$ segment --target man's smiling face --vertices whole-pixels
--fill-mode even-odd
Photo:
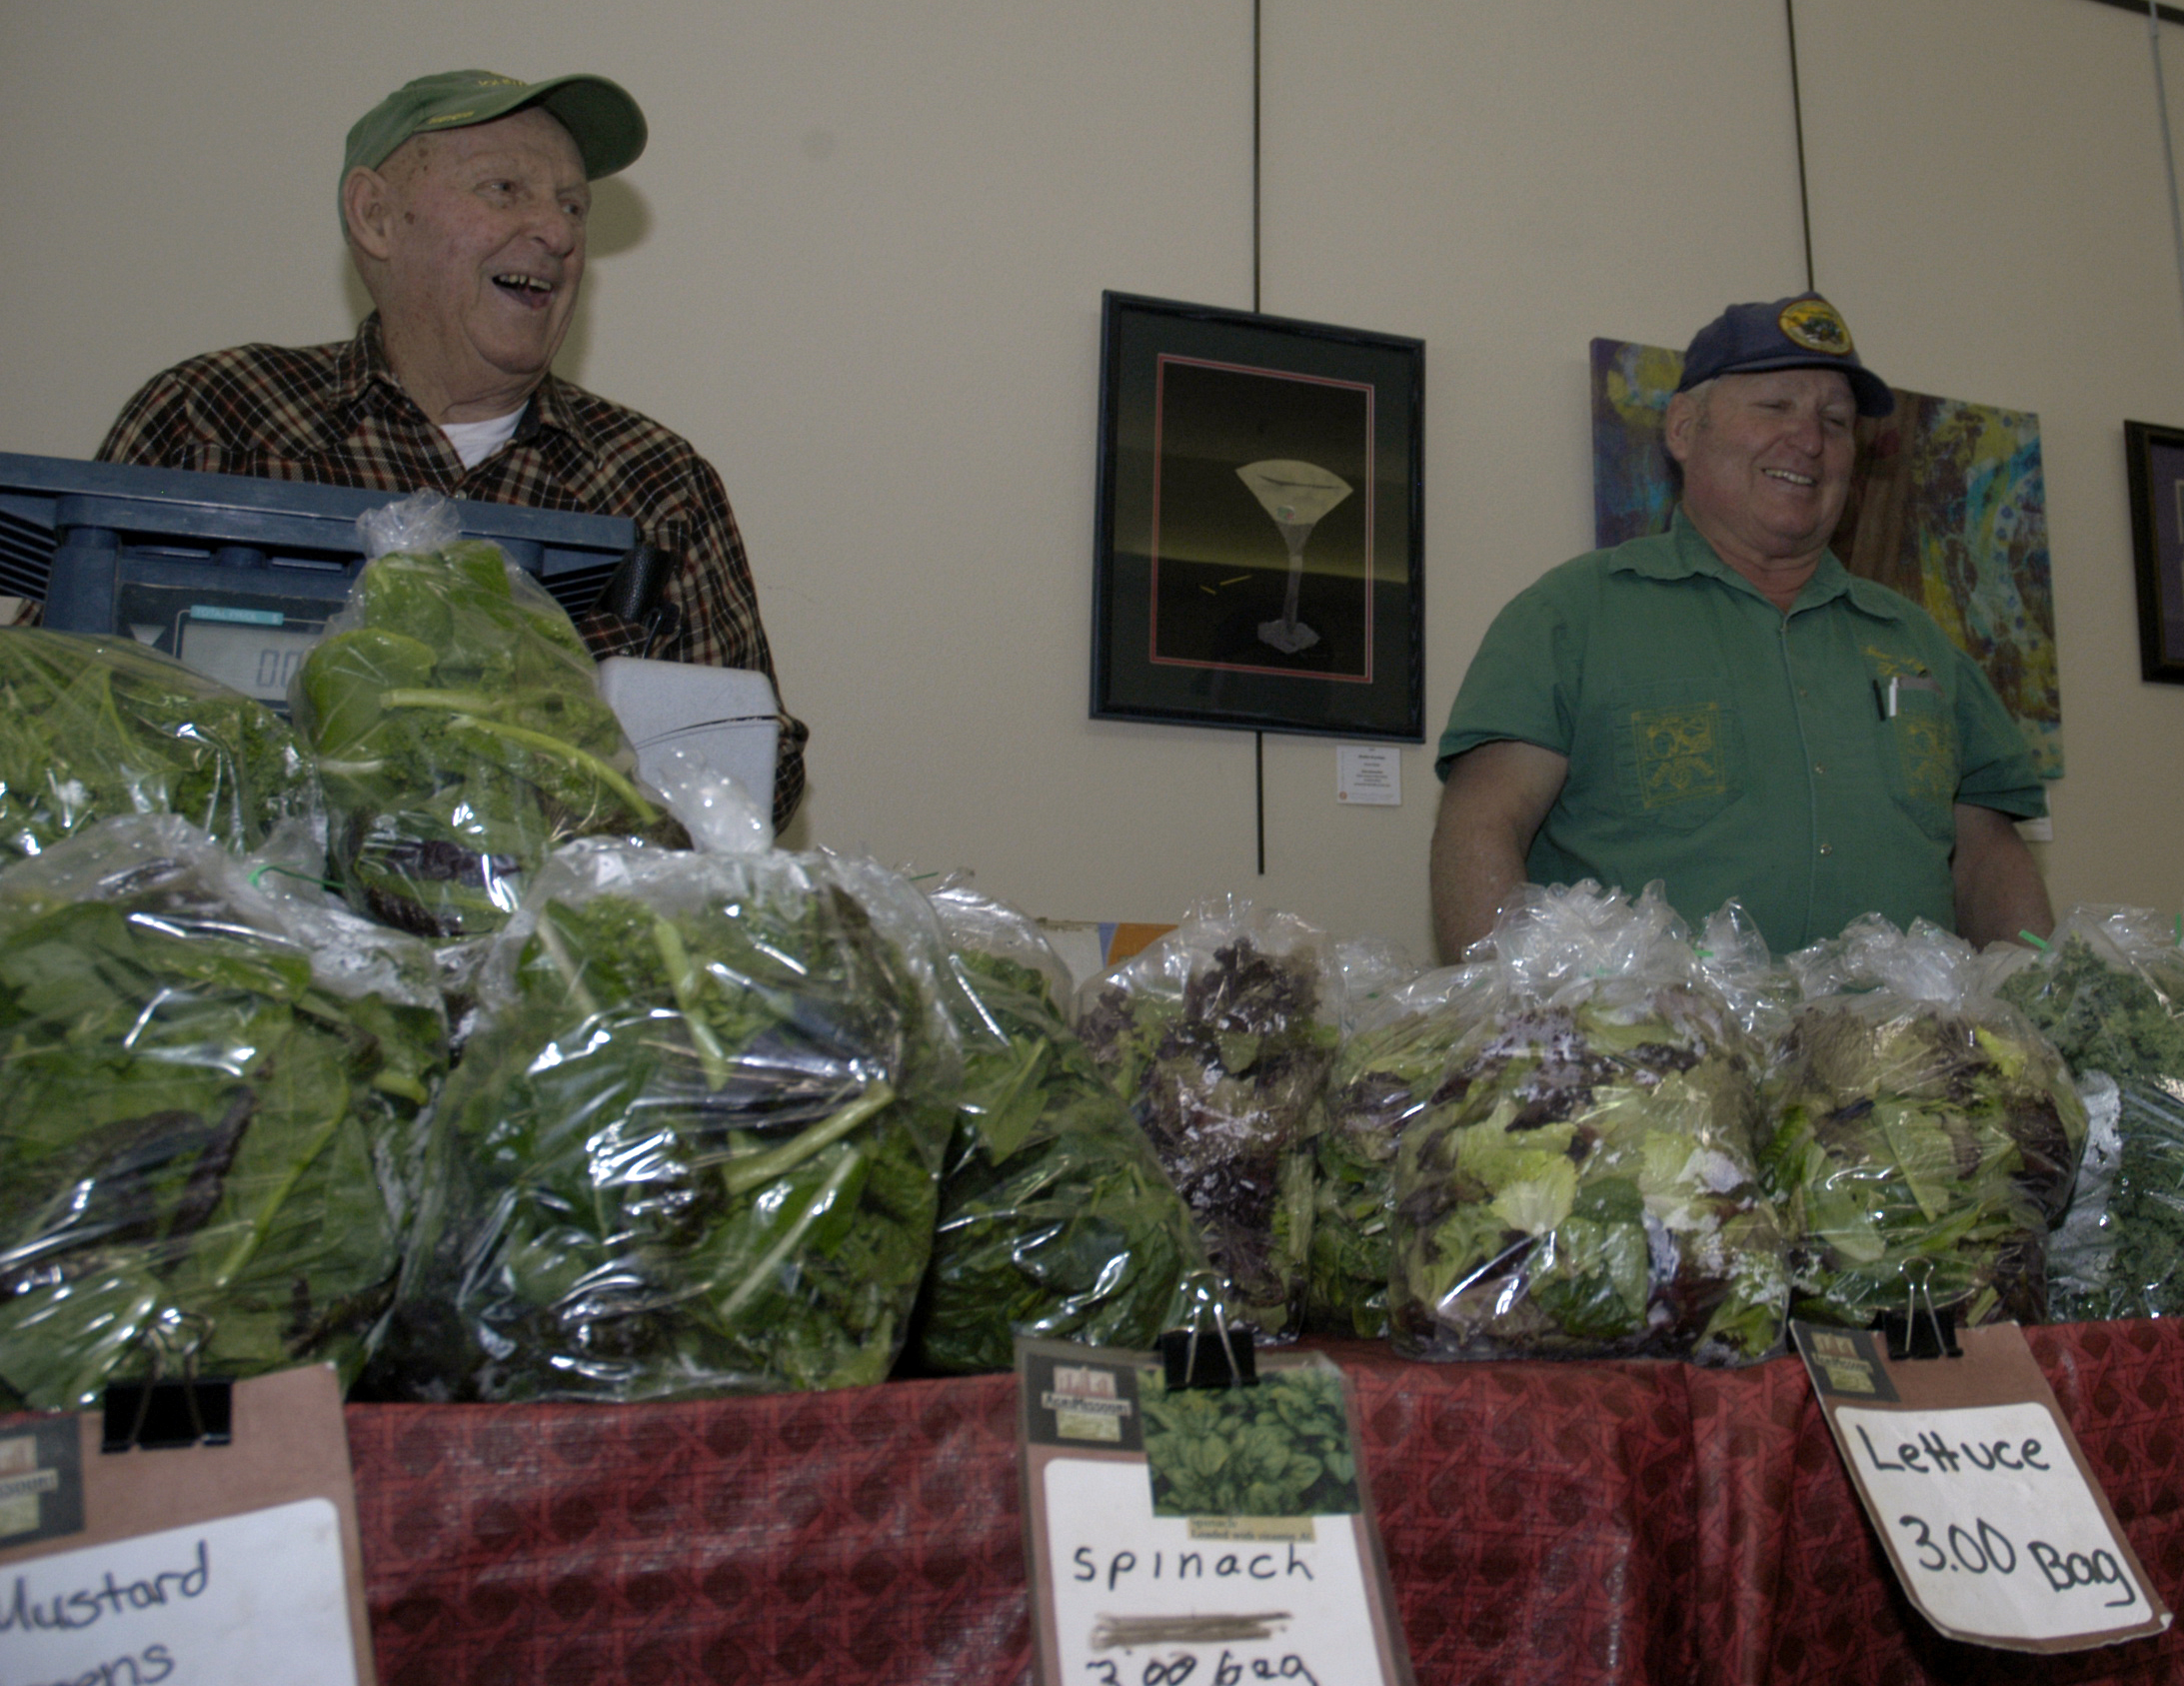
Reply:
[[[580,152],[566,128],[535,106],[489,123],[412,138],[383,165],[384,207],[371,234],[385,252],[377,294],[389,349],[404,383],[435,420],[483,419],[516,408],[545,375],[570,325],[584,268],[586,227],[591,197]]]
[[[1847,378],[1836,370],[1806,368],[1718,376],[1701,395],[1681,395],[1672,403],[1667,432],[1668,449],[1683,467],[1685,508],[1706,532],[1722,534],[1756,560],[1789,561],[1816,555],[1827,544],[1842,513],[1853,463],[1855,403]]]

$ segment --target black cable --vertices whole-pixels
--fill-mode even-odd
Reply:
[[[1261,89],[1260,12],[1261,0],[1252,0],[1252,132],[1251,155],[1252,207],[1251,306],[1254,315],[1260,311],[1261,293],[1260,96]],[[1265,874],[1265,827],[1263,757],[1263,732],[1254,732],[1256,848],[1258,876]]]
[[[1797,153],[1797,163],[1807,291],[1816,290],[1812,243],[1804,134],[1802,122],[1801,94],[1794,21],[1794,0],[1784,0],[1787,31]]]

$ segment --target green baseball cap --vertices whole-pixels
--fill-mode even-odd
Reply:
[[[537,104],[561,122],[577,144],[589,180],[623,171],[641,155],[649,138],[646,120],[632,96],[609,79],[588,75],[573,75],[532,83],[482,70],[461,70],[417,78],[385,98],[354,125],[348,133],[341,181],[358,167],[376,169],[413,135],[484,124]]]

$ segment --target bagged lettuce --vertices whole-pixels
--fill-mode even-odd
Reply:
[[[0,1404],[58,1410],[92,1405],[109,1380],[189,1369],[243,1376],[325,1360],[353,1381],[391,1304],[416,1189],[419,1117],[445,1065],[447,1038],[430,950],[341,910],[258,886],[259,870],[175,816],[110,819],[0,873]]]
[[[935,1246],[914,1329],[911,1356],[922,1369],[949,1372],[1007,1369],[1019,1334],[1144,1348],[1191,1313],[1208,1266],[1195,1224],[1130,1111],[1067,1025],[1057,998],[1067,999],[1068,971],[1031,918],[959,880],[930,891],[961,987],[965,1071],[958,1118],[942,1181]]]
[[[830,1388],[882,1381],[896,1362],[933,1245],[938,1179],[961,1081],[960,1044],[938,997],[951,986],[931,909],[914,887],[877,867],[823,855],[708,855],[589,840],[563,848],[539,872],[522,912],[496,937],[481,985],[482,1018],[436,1112],[425,1200],[373,1385],[389,1396],[426,1399],[652,1399],[691,1394]]]
[[[1322,1088],[1338,1037],[1323,934],[1297,918],[1229,898],[1196,906],[1176,929],[1079,992],[1079,1035],[1124,1098],[1195,1218],[1212,1265],[1231,1285],[1243,1315],[1268,1339],[1290,1338],[1301,1329],[1312,1210],[1312,1138],[1320,1127]]]
[[[193,824],[235,853],[254,852],[273,844],[314,867],[324,820],[316,777],[296,733],[262,704],[133,641],[28,628],[0,628],[0,861],[35,855],[102,819],[137,814],[173,814]]]
[[[1478,987],[1493,991],[1487,1002],[1459,997],[1461,1013],[1420,1050],[1440,1054],[1439,1071],[1411,1077],[1425,1104],[1399,1134],[1389,1212],[1392,1267],[1387,1307],[1396,1351],[1417,1358],[1661,1356],[1724,1364],[1752,1361],[1779,1350],[1787,1286],[1782,1235],[1753,1165],[1753,1131],[1759,1119],[1757,1050],[1729,1002],[1712,985],[1683,925],[1652,885],[1634,901],[1590,883],[1528,889],[1498,920]]]
[[[1793,1316],[1862,1328],[1880,1311],[1902,1308],[1917,1285],[1966,1323],[2046,1318],[2045,1248],[2048,1229],[2067,1207],[2089,1125],[2061,1058],[2017,1008],[1984,991],[1978,959],[1967,942],[1920,919],[1906,933],[1878,915],[1865,915],[1836,938],[1790,956],[1807,999],[1778,1038],[1768,1087],[1774,1122],[1760,1144],[1761,1171],[1792,1235]]]
[[[688,837],[634,782],[635,754],[598,689],[596,665],[561,606],[490,542],[454,538],[454,522],[429,511],[395,533],[414,547],[376,555],[291,683],[291,713],[315,756],[331,812],[330,856],[350,903],[380,921],[431,938],[472,937],[498,929],[519,905],[528,878],[558,844],[588,835],[636,838],[680,846]]]

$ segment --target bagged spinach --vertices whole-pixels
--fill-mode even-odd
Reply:
[[[317,781],[296,734],[263,705],[133,641],[26,628],[0,629],[0,861],[35,855],[105,817],[172,813],[192,823],[238,853],[258,851],[273,843],[314,866],[324,822]]]
[[[538,873],[521,914],[496,938],[482,984],[483,1014],[435,1116],[428,1187],[392,1327],[371,1381],[383,1393],[410,1398],[631,1400],[703,1393],[829,1388],[881,1381],[895,1364],[933,1244],[938,1173],[955,1116],[960,1046],[937,996],[947,984],[934,915],[915,888],[879,868],[822,855],[705,855],[589,840],[564,847]]]
[[[429,950],[342,911],[256,887],[256,871],[176,816],[107,820],[0,874],[0,1404],[55,1409],[92,1405],[110,1377],[135,1378],[162,1368],[251,1375],[303,1362],[332,1361],[353,1380],[392,1299],[416,1182],[417,1120],[445,1063],[446,1033]]]
[[[914,1328],[912,1356],[925,1369],[960,1372],[1010,1368],[1018,1333],[1143,1349],[1192,1310],[1207,1262],[1191,1216],[1129,1110],[1067,1024],[1056,997],[1067,998],[1068,973],[1032,919],[953,880],[930,892],[961,984],[965,1072],[958,1119],[944,1172],[934,1252]]]
[[[1904,933],[1880,915],[1864,915],[1836,938],[1790,956],[1807,999],[1777,1039],[1768,1089],[1774,1122],[1759,1146],[1762,1171],[1791,1235],[1794,1316],[1860,1328],[1922,1286],[1965,1323],[2046,1317],[2045,1242],[2067,1205],[2087,1132],[2087,1115],[2060,1057],[2017,1008],[1983,991],[1977,957],[1967,942],[1921,919]]]
[[[2051,1312],[2060,1319],[2168,1316],[2184,1311],[2184,956],[2173,920],[2143,908],[2080,905],[2066,911],[2043,952],[1997,946],[1982,957],[2001,974],[1994,992],[2024,1012],[2085,1083],[2103,1073],[2115,1083],[2113,1125],[2089,1144],[2086,1168],[2108,1174],[2082,1180],[2062,1227],[2049,1240]]]
[[[1497,922],[1483,966],[1491,1000],[1461,999],[1454,1034],[1420,1034],[1405,1086],[1424,1099],[1396,1142],[1389,1227],[1393,1260],[1387,1306],[1396,1351],[1417,1358],[1662,1356],[1712,1363],[1750,1362],[1778,1350],[1787,1285],[1781,1234],[1752,1164],[1752,1132],[1758,1120],[1757,1051],[1730,1005],[1710,983],[1683,925],[1652,885],[1634,901],[1591,883],[1527,889]]]
[[[331,812],[330,856],[351,904],[387,924],[435,939],[474,936],[497,929],[519,905],[527,878],[559,843],[584,836],[638,837],[679,846],[688,838],[634,783],[635,755],[598,689],[595,664],[563,609],[492,543],[455,538],[452,516],[427,507],[397,531],[411,547],[376,556],[291,683],[291,713],[315,755]]]
[[[1321,1092],[1337,1039],[1322,933],[1290,915],[1256,909],[1246,899],[1231,898],[1194,907],[1185,921],[1135,957],[1080,990],[1079,1035],[1121,1093],[1194,1216],[1213,1267],[1231,1284],[1244,1316],[1268,1338],[1292,1337],[1301,1327],[1313,1197],[1311,1143],[1321,1123]]]

